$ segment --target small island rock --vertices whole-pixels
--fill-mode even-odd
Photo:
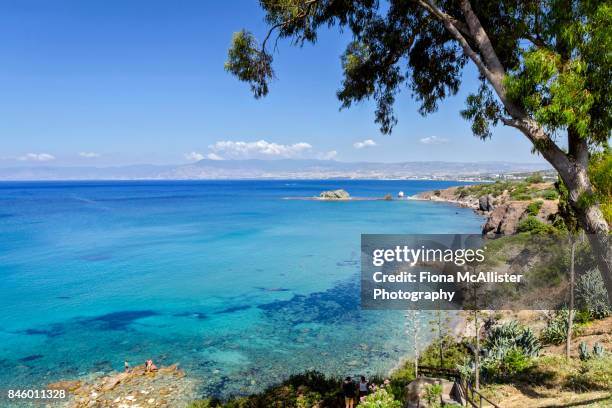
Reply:
[[[348,192],[342,189],[336,189],[338,190],[333,190],[325,191],[321,192],[319,196],[321,199],[330,200],[346,200],[350,199],[350,196]]]

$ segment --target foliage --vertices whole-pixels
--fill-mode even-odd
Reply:
[[[452,336],[444,336],[441,341],[442,342],[443,360],[443,368],[454,368],[459,364],[464,361],[465,356],[468,355],[468,349],[467,345],[461,342],[457,342]],[[440,357],[439,353],[440,347],[440,339],[436,338],[431,343],[426,349],[421,352],[418,365],[434,367],[440,367]]]
[[[551,344],[558,345],[566,341],[567,337],[569,311],[566,309],[562,309],[549,315],[547,321],[547,326],[542,331],[540,337],[542,342],[546,344]],[[582,327],[581,322],[576,321],[576,313],[573,317],[572,333],[575,335],[579,333]]]
[[[554,226],[544,223],[532,215],[530,215],[520,222],[517,227],[517,232],[522,233],[530,233],[536,235],[541,235],[550,234],[556,232],[556,230]]]
[[[544,190],[541,194],[542,197],[547,200],[556,200],[559,198],[559,194],[556,191],[552,190]]]
[[[558,388],[581,392],[601,390],[608,390],[612,388],[612,353],[606,353],[602,358],[583,361],[576,359],[567,360],[563,355],[558,354],[554,355],[542,356],[535,360],[533,366],[526,370],[523,375],[519,376],[516,380],[532,385],[536,385],[550,389]]]
[[[274,75],[271,67],[272,57],[268,54],[260,50],[260,47],[255,38],[251,33],[242,30],[233,34],[232,44],[228,52],[228,59],[225,65],[225,69],[235,75],[241,80],[250,83],[251,89],[257,99],[268,94],[268,82]]]
[[[319,406],[332,407],[339,406],[342,400],[340,395],[341,381],[324,375],[315,371],[309,371],[291,376],[280,384],[268,388],[262,392],[244,397],[232,398],[225,402],[206,400],[199,400],[192,403],[188,408],[207,408],[211,407],[228,408],[267,408],[281,406],[287,408],[308,408],[319,405]]]
[[[441,395],[443,390],[441,384],[430,384],[425,389],[424,398],[430,407],[439,407],[441,402]]]
[[[359,403],[359,407],[364,408],[401,408],[402,406],[401,402],[394,399],[393,395],[389,393],[383,388],[369,395],[363,400]]]
[[[585,361],[590,359],[591,357],[591,355],[587,345],[585,342],[581,342],[579,345],[579,356],[580,360]]]
[[[187,407],[188,408],[211,408],[213,407],[212,403],[210,399],[205,399],[207,400],[197,400],[190,403]]]
[[[579,346],[579,357],[581,361],[587,361],[591,359],[602,359],[605,357],[606,353],[605,349],[600,343],[596,342],[593,346],[592,351],[589,351],[587,344],[585,342],[581,342]]]
[[[605,350],[603,346],[600,343],[596,342],[593,346],[593,352],[592,354],[594,358],[602,358],[605,354]]]
[[[601,152],[595,154],[591,157],[588,170],[590,179],[594,188],[596,197],[600,204],[600,207],[606,220],[609,225],[612,225],[612,153],[607,145],[606,148]]]
[[[515,321],[511,321],[507,323],[493,326],[487,334],[483,347],[487,352],[487,357],[494,357],[501,359],[511,348],[517,348],[523,351],[526,356],[531,357],[536,357],[539,353],[541,346],[540,342],[530,328],[522,325]]]
[[[532,216],[537,216],[543,204],[543,202],[539,200],[537,201],[532,202],[527,206],[526,211],[527,213]]]
[[[226,68],[241,80],[248,82],[257,97],[267,94],[267,82],[272,78],[271,57],[265,43],[272,34],[277,38],[287,38],[297,46],[318,40],[318,30],[333,25],[350,30],[353,38],[341,58],[344,78],[337,94],[344,108],[369,98],[376,101],[376,121],[384,132],[390,132],[397,121],[393,111],[397,93],[407,87],[420,104],[419,113],[426,114],[436,111],[440,101],[457,93],[461,85],[462,71],[468,59],[456,36],[420,2],[390,1],[386,7],[379,7],[377,1],[281,0],[261,2],[270,31],[258,48],[248,33],[243,31],[232,44]],[[609,2],[548,0],[542,2],[498,1],[472,1],[472,7],[489,39],[506,75],[503,86],[508,99],[553,134],[568,129],[573,133],[594,143],[603,143],[609,137],[611,100],[610,59],[607,53],[600,51],[612,48],[612,38],[608,29],[612,24],[612,12]],[[476,92],[469,95],[462,116],[472,122],[473,134],[483,138],[491,136],[490,127],[496,125],[506,113],[494,94],[487,76],[481,74],[481,85]],[[454,1],[439,1],[435,6],[454,21],[464,22],[465,17]],[[480,60],[488,61],[480,48],[470,44]]]
[[[544,181],[542,174],[538,172],[536,172],[526,178],[525,181],[526,182],[530,184],[541,183]]]
[[[599,271],[595,269],[591,269],[578,278],[576,286],[576,298],[578,306],[589,312],[593,319],[602,319],[612,314],[612,308],[608,299],[608,294]]]
[[[491,380],[505,380],[523,372],[531,366],[533,358],[537,357],[541,348],[540,342],[530,328],[520,325],[517,321],[512,321],[504,324],[493,326],[489,331],[483,345],[483,350],[484,356],[481,360],[481,367],[483,378]]]

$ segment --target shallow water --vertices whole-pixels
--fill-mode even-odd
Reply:
[[[397,311],[360,312],[358,285],[360,233],[478,233],[482,221],[473,211],[439,203],[415,201],[374,201],[330,202],[282,199],[286,197],[311,197],[328,188],[346,188],[353,196],[378,197],[401,190],[408,194],[460,184],[456,182],[343,180],[337,181],[58,182],[0,183],[0,388],[32,387],[60,379],[123,368],[124,358],[136,365],[150,357],[158,364],[180,363],[191,376],[201,379],[200,395],[224,395],[256,391],[295,372],[313,368],[334,375],[384,373],[411,349],[404,335],[403,314]]]

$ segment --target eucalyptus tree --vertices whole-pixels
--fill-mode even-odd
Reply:
[[[376,101],[375,118],[383,133],[390,133],[397,122],[394,105],[399,92],[406,88],[418,104],[418,111],[424,115],[435,112],[444,99],[457,93],[461,86],[463,71],[468,63],[477,66],[480,85],[467,96],[461,115],[470,122],[473,135],[483,139],[491,138],[493,127],[502,124],[516,129],[530,141],[534,151],[542,155],[557,171],[569,191],[570,202],[597,255],[598,265],[608,292],[612,298],[612,248],[609,225],[604,218],[587,171],[590,153],[608,141],[612,124],[612,53],[612,2],[608,0],[345,0],[260,0],[269,30],[261,42],[246,30],[235,33],[228,53],[227,70],[249,84],[256,98],[265,96],[274,77],[273,56],[276,41],[287,39],[295,46],[316,42],[319,30],[329,26],[337,26],[352,33],[352,38],[341,58],[344,77],[337,94],[343,109],[368,98]]]

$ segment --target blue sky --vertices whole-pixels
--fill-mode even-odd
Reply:
[[[515,130],[499,127],[491,140],[484,142],[472,136],[468,124],[458,115],[468,91],[476,87],[474,68],[466,71],[462,93],[446,102],[436,114],[423,118],[416,112],[417,104],[403,91],[396,106],[399,122],[392,135],[381,135],[374,121],[373,104],[365,103],[341,112],[335,94],[341,80],[340,55],[349,39],[348,33],[341,34],[335,29],[323,31],[317,45],[294,48],[282,42],[274,56],[277,79],[272,85],[269,97],[255,101],[247,86],[225,72],[223,67],[232,33],[246,27],[260,37],[266,31],[258,1],[145,0],[3,0],[0,4],[0,166],[26,165],[114,165],[144,163],[183,163],[203,157],[218,158],[333,158],[344,161],[413,161],[420,160],[541,162],[541,158],[530,153],[530,144]]]

